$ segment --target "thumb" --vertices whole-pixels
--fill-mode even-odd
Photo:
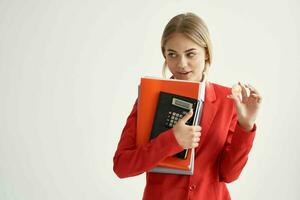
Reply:
[[[237,95],[229,94],[231,95],[229,95],[226,97],[232,99],[235,103],[236,107],[239,109],[241,106],[241,101],[242,101],[240,97]]]
[[[241,96],[237,94],[230,94],[226,96],[228,97],[226,98],[229,98],[233,100],[234,100],[235,103],[238,104],[242,102]]]
[[[181,122],[186,123],[193,115],[193,109],[192,109],[187,113],[186,114],[186,115],[182,117]]]

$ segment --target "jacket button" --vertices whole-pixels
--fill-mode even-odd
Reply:
[[[192,184],[194,185],[190,185],[189,190],[192,191],[196,188],[196,185]]]

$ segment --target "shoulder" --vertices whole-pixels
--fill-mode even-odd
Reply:
[[[223,97],[223,98],[230,94],[231,92],[231,88],[229,87],[218,84],[216,83],[211,82],[207,83],[210,84],[213,88],[216,95],[217,100],[218,99]]]
[[[206,95],[207,96],[206,100],[214,102],[216,106],[217,106],[230,112],[234,111],[235,108],[233,100],[227,97],[230,93],[231,95],[231,88],[226,86],[215,83],[209,82],[208,83],[207,85],[208,87]]]

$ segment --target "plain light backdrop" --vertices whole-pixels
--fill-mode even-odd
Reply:
[[[163,58],[160,51],[160,39],[164,27],[171,18],[177,14],[190,11],[195,13],[205,20],[210,30],[214,49],[214,61],[209,74],[209,80],[230,87],[239,81],[253,84],[263,96],[263,101],[257,121],[257,135],[247,164],[238,180],[228,185],[232,198],[245,200],[262,199],[300,199],[299,181],[300,177],[300,127],[299,123],[300,73],[300,16],[299,12],[300,4],[299,0],[260,0],[244,1],[235,0],[221,1],[208,0],[120,1],[109,1],[27,0],[0,0],[0,200],[78,200],[115,199],[130,200],[141,199],[145,182],[145,174],[127,179],[120,179],[112,172],[113,158],[120,135],[129,113],[137,96],[137,89],[140,77],[147,75],[161,77]]]

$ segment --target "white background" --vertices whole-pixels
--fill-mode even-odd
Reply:
[[[299,181],[300,177],[300,127],[299,123],[300,71],[300,31],[299,0],[289,0],[215,1],[209,0],[187,1],[181,0],[147,1],[109,1],[27,0],[0,0],[0,200],[74,200],[119,199],[126,200],[141,199],[145,182],[145,175],[119,180],[112,170],[112,160],[123,126],[137,96],[137,86],[141,76],[149,75],[161,77],[163,58],[160,51],[160,40],[163,29],[170,18],[182,12],[191,11],[202,17],[208,24],[211,34],[214,50],[214,61],[209,76],[210,81],[229,86],[239,81],[253,84],[263,96],[263,103],[257,121],[257,136],[247,164],[238,181],[228,185],[233,199],[251,200],[256,199],[300,199]]]

